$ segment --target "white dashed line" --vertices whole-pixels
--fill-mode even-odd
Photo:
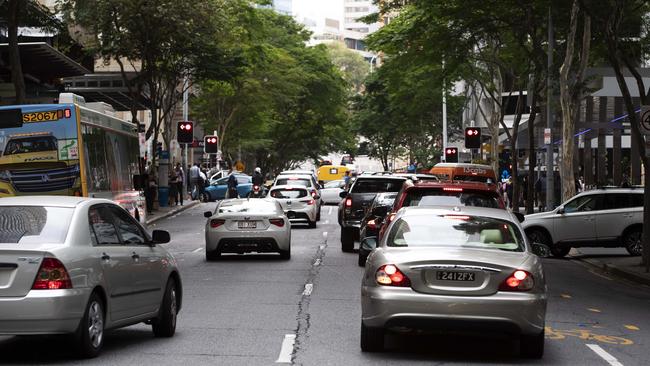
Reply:
[[[290,363],[292,362],[291,358],[296,337],[296,334],[286,334],[283,341],[278,359],[277,358],[276,363]]]
[[[326,246],[324,245],[320,245],[319,249],[322,250],[324,250]]]
[[[328,215],[330,215],[332,212],[332,207],[329,207],[328,211]]]
[[[607,352],[599,346],[594,344],[586,344],[587,348],[588,347],[598,355],[612,366],[623,366],[623,364],[619,362],[616,358]]]
[[[329,223],[329,220],[325,220],[324,223],[326,225],[330,224]]]
[[[317,258],[314,263],[313,266],[319,266],[321,263],[321,259],[319,258]]]
[[[193,253],[197,253],[203,250],[205,248],[198,248],[192,251]]]
[[[304,290],[302,294],[304,296],[310,296],[313,290],[313,284],[309,283],[307,284],[305,284],[305,286]]]

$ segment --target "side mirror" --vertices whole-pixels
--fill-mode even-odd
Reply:
[[[533,243],[532,246],[532,250],[534,254],[538,256],[543,258],[547,258],[551,256],[551,252],[550,247],[544,244],[540,243]]]
[[[161,244],[168,243],[170,240],[170,233],[164,230],[154,230],[152,233],[152,240],[154,244]]]
[[[378,206],[372,209],[372,215],[378,217],[383,217],[387,215],[388,211],[388,207],[386,206]]]
[[[348,192],[346,191],[342,191],[344,192],[340,192],[339,195],[340,198],[346,198],[348,194]]]
[[[317,196],[316,194],[313,198],[316,200],[320,199],[321,197],[321,196],[317,194]]]
[[[204,216],[205,218],[209,218],[214,214],[210,211],[207,211],[205,213],[204,211]]]
[[[515,213],[514,214],[516,218],[517,218],[520,223],[524,221],[525,219],[525,218],[524,214],[520,213],[521,212],[517,212]]]
[[[558,208],[557,211],[558,214],[565,214],[565,210],[563,206],[562,206]]]
[[[359,265],[362,265],[362,263],[365,263],[369,255],[377,246],[377,238],[375,237],[367,237],[361,242],[359,250]]]

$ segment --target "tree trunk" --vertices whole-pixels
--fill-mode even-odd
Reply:
[[[535,171],[537,156],[535,145],[535,133],[534,126],[537,115],[537,111],[536,107],[538,98],[538,83],[540,85],[541,75],[536,75],[533,82],[531,107],[531,111],[528,124],[529,152],[529,168],[527,177],[526,198],[525,196],[526,202],[525,210],[526,214],[532,214],[534,211],[534,193]]]
[[[20,16],[23,10],[24,1],[20,0],[9,0],[8,5],[9,16],[8,23],[9,57],[9,64],[11,71],[11,77],[14,87],[16,104],[26,104],[26,90],[22,68],[18,43],[18,27],[20,19]]]

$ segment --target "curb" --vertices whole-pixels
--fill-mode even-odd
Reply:
[[[147,226],[159,221],[184,211],[197,205],[201,202],[199,201],[191,201],[187,204],[182,206],[180,206],[165,213],[159,216],[153,218],[147,221],[146,224]]]
[[[623,269],[618,266],[601,262],[596,260],[586,259],[578,259],[578,260],[591,266],[599,268],[608,273],[617,277],[648,286],[650,286],[650,275],[646,276],[640,275],[634,272]]]

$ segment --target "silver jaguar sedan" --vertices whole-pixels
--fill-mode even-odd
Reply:
[[[208,211],[203,214],[207,219],[205,230],[206,252],[206,260],[214,260],[220,257],[222,253],[236,253],[241,254],[250,252],[265,253],[280,253],[281,259],[290,259],[291,253],[291,224],[285,215],[279,203],[274,200],[253,198],[245,199],[229,199],[218,202],[214,212]]]
[[[31,196],[0,199],[0,335],[73,334],[80,356],[91,357],[98,355],[103,346],[105,330],[145,322],[151,324],[155,336],[170,337],[175,333],[177,314],[181,307],[182,285],[175,258],[158,244],[169,242],[169,235],[166,231],[154,230],[152,236],[121,207],[108,200],[57,196]]]
[[[434,208],[426,207],[408,207],[399,211],[380,243],[374,238],[365,238],[361,250],[372,250],[366,262],[361,291],[362,316],[361,333],[361,347],[363,351],[380,351],[384,345],[384,335],[387,330],[475,331],[479,332],[490,331],[519,337],[522,356],[540,359],[543,355],[547,290],[541,261],[528,242],[516,217],[509,211],[475,207]]]

